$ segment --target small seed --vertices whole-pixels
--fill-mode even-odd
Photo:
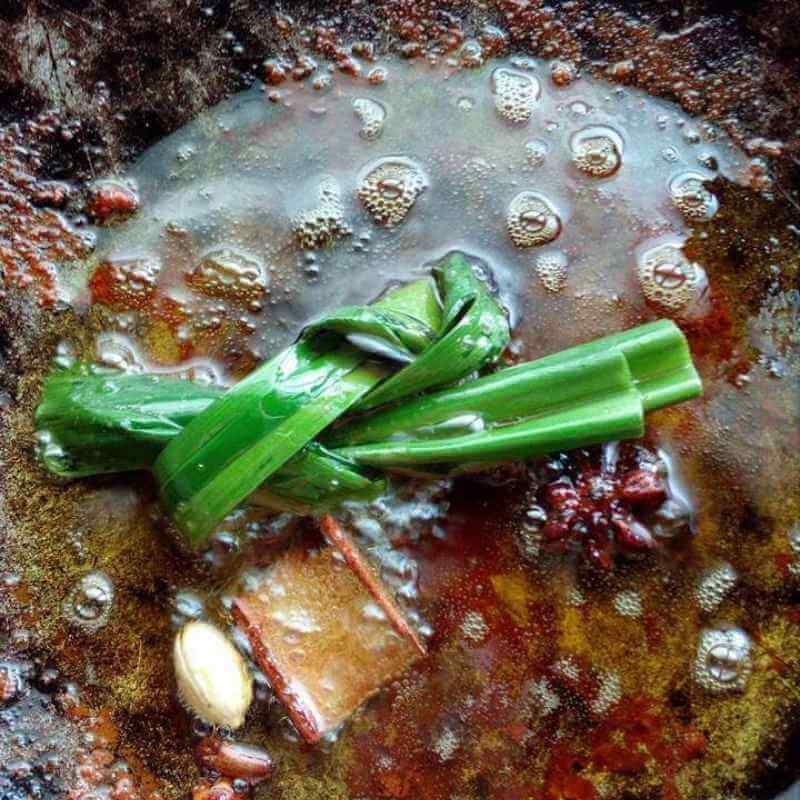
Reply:
[[[273,769],[273,763],[268,753],[260,747],[248,744],[225,740],[216,736],[210,736],[203,739],[199,744],[196,751],[197,759],[201,766],[207,770],[232,778],[243,778],[252,784],[268,778]]]
[[[241,655],[223,633],[211,624],[200,621],[193,621],[186,624],[176,636],[173,653],[174,666],[179,694],[186,705],[201,718],[213,724],[235,729],[241,726],[252,700],[252,678]]]

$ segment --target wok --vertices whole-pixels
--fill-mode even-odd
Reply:
[[[740,405],[724,392],[714,396],[714,421],[748,459],[739,462],[698,433],[682,477],[705,487],[693,543],[673,546],[670,566],[626,567],[619,576],[585,578],[588,603],[551,610],[546,589],[564,577],[520,562],[515,536],[524,481],[465,483],[423,496],[448,534],[441,544],[423,517],[411,517],[423,532],[425,608],[440,624],[429,642],[433,658],[374,699],[334,742],[304,746],[266,685],[258,688],[261,705],[241,736],[268,749],[278,766],[273,779],[252,789],[255,797],[595,798],[603,797],[800,797],[800,594],[789,536],[800,536],[797,264],[800,257],[800,49],[795,2],[490,2],[265,3],[252,0],[148,0],[132,7],[98,0],[8,0],[0,10],[0,124],[0,249],[4,289],[0,312],[0,797],[185,796],[202,780],[193,751],[207,731],[189,718],[176,699],[169,659],[174,619],[196,601],[180,587],[220,588],[207,563],[186,558],[165,529],[152,481],[145,474],[58,484],[36,462],[32,419],[44,376],[66,339],[78,350],[108,323],[103,311],[78,290],[60,294],[53,287],[51,266],[63,288],[93,251],[89,188],[98,176],[120,173],[150,147],[238,91],[275,90],[327,65],[345,76],[379,62],[414,64],[467,57],[474,41],[487,58],[524,53],[621,87],[639,88],[720,126],[743,153],[747,182],[718,184],[722,221],[690,245],[724,303],[711,324],[688,327],[693,349],[719,384],[761,369],[757,392]],[[714,624],[698,610],[687,575],[698,563],[735,562],[739,580],[724,613],[751,634],[754,661],[748,689],[719,704],[715,695],[697,691],[677,640]],[[571,649],[580,655],[606,649],[638,686],[610,716],[591,712],[579,684],[552,677],[557,654]],[[65,609],[86,575],[112,575],[113,611],[101,630],[75,627]],[[664,606],[649,606],[638,640],[616,632],[626,623],[613,607],[629,576]],[[466,646],[455,632],[466,608],[496,622],[500,644]],[[557,723],[508,712],[524,688],[559,706]],[[520,353],[536,356],[547,337],[524,315],[518,332]],[[255,357],[233,347],[224,363],[236,377],[253,369]],[[270,559],[270,541],[263,537],[232,562]],[[310,315],[300,292],[298,316],[272,344],[286,342]],[[578,655],[573,667],[597,690],[603,675]],[[497,576],[484,569],[459,573],[451,561],[501,565]],[[529,673],[511,674],[514,662],[529,662]],[[537,683],[538,667],[547,670],[549,684]],[[640,691],[651,672],[653,693]],[[666,430],[681,420],[664,417]]]

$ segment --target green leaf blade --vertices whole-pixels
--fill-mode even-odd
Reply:
[[[425,465],[440,465],[493,464],[529,458],[558,450],[567,450],[619,439],[636,438],[644,434],[644,412],[640,393],[633,388],[588,403],[533,419],[467,435],[423,440],[388,441],[342,448],[334,451],[357,463],[385,469],[415,467]]]

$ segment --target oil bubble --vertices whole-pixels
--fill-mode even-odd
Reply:
[[[668,146],[663,148],[661,152],[662,158],[668,163],[674,163],[678,161],[680,157],[678,152],[676,148],[672,146]]]
[[[477,68],[482,66],[486,60],[480,43],[472,39],[465,41],[459,53],[459,62],[463,67],[470,68]]]
[[[539,255],[536,260],[536,271],[542,283],[547,290],[554,293],[560,292],[566,284],[567,278],[568,259],[565,253],[561,251],[554,251]]]
[[[526,124],[531,117],[537,101],[541,93],[541,86],[537,78],[518,71],[505,68],[498,68],[492,74],[492,83],[495,96],[495,106],[499,114],[505,119],[513,124]]]
[[[369,71],[367,75],[367,81],[373,85],[379,85],[385,83],[388,78],[388,71],[386,67],[382,66],[376,66]]]
[[[787,536],[790,545],[794,553],[800,558],[800,524],[796,524],[789,532]]]
[[[313,208],[298,215],[292,222],[292,229],[299,244],[306,249],[317,249],[330,243],[343,236],[350,235],[352,231],[345,221],[340,189],[338,183],[331,176],[326,176],[321,180],[318,191],[318,205]]]
[[[195,150],[191,145],[186,144],[178,148],[176,152],[176,159],[180,162],[186,162],[190,160],[195,154]]]
[[[139,308],[150,300],[155,292],[161,265],[156,259],[149,257],[141,258],[124,258],[102,261],[95,270],[89,283],[93,301],[121,308]]]
[[[642,256],[638,265],[638,278],[643,295],[648,302],[665,312],[684,315],[689,311],[699,310],[700,302],[705,296],[708,286],[705,271],[697,263],[689,261],[679,246],[664,243],[647,251]]]
[[[541,139],[534,139],[526,143],[525,148],[525,156],[527,165],[534,168],[541,167],[544,163],[549,149],[547,143]]]
[[[11,704],[19,698],[26,690],[26,684],[23,673],[24,671],[23,665],[18,662],[9,660],[0,662],[0,708]]]
[[[421,169],[412,161],[402,158],[387,158],[367,168],[360,181],[357,193],[359,199],[377,224],[391,226],[401,223],[405,218],[422,192],[427,188],[427,181]]]
[[[673,203],[685,219],[696,221],[708,220],[714,216],[718,208],[718,202],[716,196],[704,185],[705,177],[699,173],[693,172],[683,172],[672,179],[669,184],[669,191]]]
[[[625,590],[618,593],[613,600],[613,606],[618,614],[625,617],[637,618],[643,615],[643,606],[642,599],[638,591],[634,590]]]
[[[612,129],[604,126],[593,126],[582,130],[573,136],[570,144],[573,162],[580,171],[592,177],[609,177],[617,172],[622,164],[623,142],[618,133]]]
[[[251,255],[225,248],[221,248],[207,253],[187,277],[187,282],[199,292],[207,296],[245,303],[251,303],[258,300],[265,294],[268,284],[267,273],[262,264]]]
[[[510,204],[507,213],[507,228],[512,241],[519,247],[530,247],[539,246],[554,241],[560,234],[562,226],[560,218],[555,209],[546,198],[536,192],[524,191],[516,196]]]
[[[694,677],[698,684],[711,692],[718,693],[729,691],[740,691],[744,689],[752,671],[751,646],[750,637],[742,630],[731,625],[713,629],[705,629],[701,631],[697,654],[694,665]]]
[[[91,632],[98,630],[107,624],[112,609],[114,594],[113,584],[108,576],[103,572],[98,571],[85,574],[69,593],[63,604],[63,609],[68,622],[86,631]]]
[[[570,103],[568,107],[571,113],[576,116],[586,116],[592,111],[592,107],[586,103],[578,100]]]
[[[550,63],[550,75],[552,83],[559,88],[564,88],[572,84],[578,78],[578,70],[573,62],[556,60]]]
[[[475,643],[481,643],[486,637],[489,631],[488,626],[483,616],[478,611],[468,611],[464,616],[461,625],[461,632],[464,638]]]
[[[701,609],[708,613],[715,611],[720,605],[726,596],[735,585],[738,577],[733,567],[728,563],[720,563],[706,570],[700,577],[695,590],[695,596]]]
[[[172,600],[172,610],[171,621],[173,626],[177,629],[181,627],[188,621],[199,619],[205,614],[205,603],[203,597],[190,589],[182,589],[177,591]]]
[[[791,576],[800,576],[800,524],[795,524],[793,528],[788,532],[787,537],[789,545],[792,551],[792,559],[788,566],[788,571]]]
[[[95,346],[98,362],[103,365],[129,373],[141,373],[144,369],[144,365],[136,351],[128,339],[118,334],[112,333],[102,333],[95,338]]]
[[[356,98],[353,102],[353,108],[354,112],[361,124],[359,131],[359,135],[366,141],[375,141],[382,135],[387,114],[385,107],[377,101],[367,98]]]
[[[592,713],[598,716],[605,714],[611,708],[618,703],[622,696],[622,691],[621,680],[618,674],[612,671],[602,671],[598,677],[598,688],[597,693],[590,705]]]

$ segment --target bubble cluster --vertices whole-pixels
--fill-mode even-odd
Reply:
[[[161,270],[161,263],[154,258],[146,257],[142,258],[123,258],[105,261],[99,264],[89,282],[93,302],[128,309],[141,308],[149,302],[156,290],[158,276]]]
[[[556,60],[550,63],[550,75],[552,83],[559,88],[565,88],[574,83],[578,76],[578,70],[573,62]]]
[[[222,248],[207,253],[187,277],[187,282],[199,292],[207,296],[248,304],[255,307],[260,307],[259,302],[266,292],[268,284],[267,273],[262,264],[252,256],[226,248]]]
[[[365,141],[376,141],[382,134],[387,113],[385,107],[377,101],[367,98],[356,98],[353,102],[353,110],[361,125],[359,129],[359,134]]]
[[[377,224],[391,226],[401,223],[405,218],[422,192],[427,188],[427,181],[421,169],[410,160],[394,158],[383,160],[368,169],[359,183],[358,198]]]
[[[594,126],[580,131],[572,137],[571,146],[573,162],[578,169],[585,174],[594,177],[609,177],[615,174],[620,168],[622,164],[623,143],[621,137],[610,128],[599,126]]]
[[[488,626],[483,616],[478,611],[469,611],[464,616],[461,625],[461,631],[464,638],[476,643],[480,643],[486,636],[488,632]]]
[[[299,244],[305,249],[313,250],[325,246],[338,238],[352,233],[350,226],[345,222],[340,188],[338,184],[332,177],[326,176],[320,183],[318,194],[318,202],[317,206],[298,215],[292,222],[292,230]]]
[[[128,339],[118,334],[112,333],[101,333],[95,339],[95,348],[98,363],[119,370],[130,373],[141,373],[144,369],[144,365],[136,351]]]
[[[622,690],[620,677],[617,673],[610,671],[602,671],[599,677],[599,685],[597,693],[590,705],[590,709],[595,715],[600,716],[604,714],[612,707],[618,703],[622,695]]]
[[[566,284],[567,278],[568,258],[562,251],[555,251],[550,253],[545,253],[538,256],[536,260],[536,271],[542,283],[547,290],[554,293],[560,292]]]
[[[564,656],[553,663],[552,670],[554,674],[570,681],[577,682],[581,676],[581,670],[573,656]]]
[[[135,189],[117,181],[105,180],[95,182],[90,188],[86,211],[100,224],[105,224],[132,215],[139,207],[139,200]]]
[[[95,247],[95,237],[88,230],[75,228],[61,211],[76,194],[77,186],[61,182],[40,180],[38,175],[44,162],[43,149],[57,132],[66,133],[55,112],[43,112],[22,130],[15,124],[0,128],[0,296],[7,290],[22,290],[32,292],[42,307],[50,307],[58,300],[57,281],[59,264],[78,262],[90,254]],[[56,153],[60,146],[56,140]]]
[[[63,606],[64,613],[69,622],[86,631],[93,632],[103,627],[107,624],[113,606],[114,592],[113,585],[109,577],[105,573],[99,571],[89,573],[83,577],[71,591],[65,600]]]
[[[582,591],[576,586],[571,586],[567,591],[565,599],[567,605],[574,608],[578,608],[586,604],[587,600]]]
[[[697,264],[688,260],[681,248],[675,245],[665,244],[650,249],[643,254],[638,265],[638,276],[641,289],[646,300],[665,312],[678,313],[683,312],[703,295],[707,287],[707,280],[704,270]]]
[[[432,750],[438,757],[440,761],[447,762],[453,758],[460,745],[459,737],[449,728],[445,726],[432,744]]]
[[[525,124],[530,120],[537,101],[541,93],[541,86],[537,78],[518,71],[505,68],[497,68],[492,75],[492,81],[495,98],[495,105],[498,112],[502,117],[514,124]]]
[[[465,41],[459,52],[459,62],[463,67],[470,68],[476,68],[480,67],[485,63],[486,57],[480,43],[473,39]]]
[[[539,505],[533,504],[525,510],[521,525],[515,534],[515,542],[521,556],[525,559],[531,561],[538,559],[542,549],[542,541],[543,537],[542,530],[547,521],[547,512]]]
[[[525,144],[525,156],[527,165],[533,168],[540,167],[545,161],[548,150],[548,145],[544,140],[538,139],[533,139]]]
[[[695,679],[700,686],[714,693],[720,693],[728,691],[740,691],[744,689],[752,671],[751,642],[747,634],[739,628],[727,626],[714,629],[705,629],[701,632],[693,672]]]
[[[511,202],[508,209],[506,219],[508,232],[513,242],[519,247],[532,247],[544,245],[557,239],[561,232],[562,226],[560,217],[548,200],[541,195],[531,191],[524,191],[516,196]]]
[[[622,616],[632,618],[637,618],[641,616],[643,612],[643,606],[641,597],[638,591],[634,590],[625,590],[618,593],[613,600],[613,605],[617,613]]]
[[[728,563],[721,563],[706,570],[700,577],[695,590],[695,596],[701,609],[709,613],[716,610],[730,591],[736,584],[738,576],[733,567]]]
[[[557,710],[561,704],[561,700],[558,694],[550,682],[545,678],[541,678],[527,683],[523,690],[523,703],[539,716],[543,717]]]
[[[718,202],[716,196],[704,185],[705,177],[699,173],[691,172],[684,172],[672,179],[669,185],[669,192],[673,203],[685,219],[692,221],[701,221],[710,219],[715,215],[718,208]]]

